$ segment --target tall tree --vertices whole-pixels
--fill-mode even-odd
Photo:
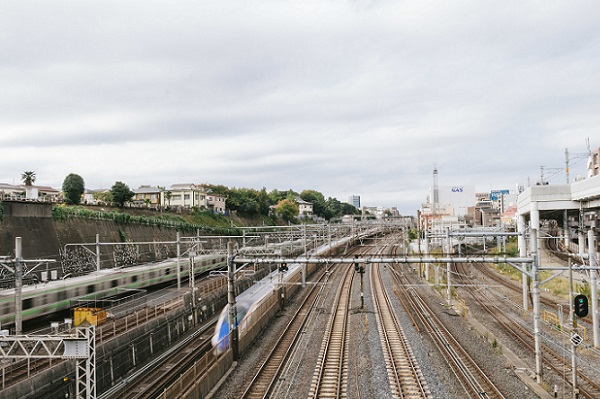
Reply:
[[[68,204],[72,204],[76,205],[80,203],[83,194],[85,189],[84,181],[82,177],[76,174],[70,173],[65,179],[62,186],[62,190],[65,194],[65,197]]]
[[[129,186],[122,182],[118,181],[111,187],[111,195],[113,200],[119,207],[123,207],[125,203],[131,201],[136,193],[130,190]]]
[[[23,171],[21,178],[26,187],[26,198],[29,199],[35,199],[36,195],[34,194],[33,183],[35,182],[36,178],[36,173],[33,171],[25,171],[24,173]]]
[[[23,172],[21,177],[23,182],[26,186],[32,186],[36,179],[36,172],[32,171],[26,171],[24,172]]]
[[[257,201],[258,201],[259,213],[266,216],[269,215],[271,202],[270,204],[269,196],[267,192],[265,187],[264,187],[258,192]]]

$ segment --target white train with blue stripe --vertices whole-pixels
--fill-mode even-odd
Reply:
[[[285,301],[301,287],[302,279],[302,263],[288,263],[286,272],[273,271],[266,277],[236,297],[238,340],[238,348],[241,353],[246,349],[283,305]],[[226,305],[219,316],[211,342],[213,346],[215,354],[224,354],[230,347],[229,305]],[[356,240],[364,237],[345,237],[328,245],[324,245],[316,249],[310,256],[321,257],[332,256],[345,250]],[[326,267],[322,264],[306,264],[306,276],[310,275],[319,267]]]
[[[281,272],[277,269],[245,291],[236,297],[237,325],[239,339],[240,343],[247,341],[247,332],[252,331],[259,332],[264,326],[261,320],[265,314],[270,314],[280,309],[283,300],[277,293],[281,293],[286,298],[298,289],[301,284],[301,273],[302,265],[297,263],[287,266],[287,271]],[[229,305],[226,305],[219,316],[211,342],[217,354],[223,354],[230,346]]]

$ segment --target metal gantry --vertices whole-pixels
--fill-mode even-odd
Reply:
[[[76,376],[76,399],[96,399],[96,360],[95,329],[92,325],[85,327],[77,327],[73,334],[59,335],[0,335],[0,357],[7,359],[74,359]]]

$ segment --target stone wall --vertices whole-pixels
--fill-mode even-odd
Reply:
[[[70,219],[63,221],[55,221],[52,217],[52,205],[44,203],[24,202],[6,202],[2,203],[4,210],[4,216],[0,224],[0,256],[14,256],[16,237],[22,237],[22,255],[24,259],[52,259],[60,261],[66,244],[81,243],[95,243],[97,234],[101,242],[111,242],[116,243],[132,241],[141,242],[164,241],[176,241],[177,229],[133,224],[129,225],[118,225],[113,221],[104,220]],[[113,267],[119,259],[126,263],[132,256],[130,248],[123,244],[121,247],[109,246],[101,246],[101,260],[103,268]],[[151,261],[169,256],[175,256],[175,251],[164,246],[150,244],[141,251],[136,261]],[[60,262],[56,262],[53,267],[60,268]],[[88,259],[79,259],[80,262]]]

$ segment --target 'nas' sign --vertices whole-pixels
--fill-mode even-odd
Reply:
[[[454,193],[462,193],[463,191],[463,187],[452,187],[451,191]]]

